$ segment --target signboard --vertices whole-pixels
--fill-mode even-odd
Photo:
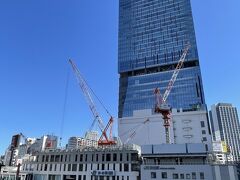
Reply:
[[[175,168],[173,167],[167,167],[153,166],[144,166],[144,168],[142,169],[147,170],[175,170]]]
[[[92,170],[92,175],[95,176],[115,176],[115,171],[109,170],[94,170],[93,172]]]

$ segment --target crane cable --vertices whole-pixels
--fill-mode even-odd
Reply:
[[[68,68],[67,76],[66,81],[65,87],[64,100],[63,106],[62,117],[60,125],[60,140],[59,145],[61,148],[62,144],[62,139],[64,126],[66,111],[67,100],[68,96],[69,82],[70,69]]]

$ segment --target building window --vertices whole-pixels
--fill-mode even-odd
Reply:
[[[79,164],[79,171],[83,171],[83,164]]]
[[[173,174],[173,179],[179,179],[179,175],[177,174]]]
[[[85,171],[87,171],[87,165],[89,164],[85,164]]]
[[[196,173],[194,171],[192,174],[192,179],[196,179]]]
[[[122,153],[120,153],[120,161],[122,161]]]
[[[124,164],[124,170],[125,172],[129,171],[129,165],[128,164]]]
[[[75,158],[75,162],[77,162],[78,156],[76,153]]]
[[[190,174],[186,174],[186,179],[190,179]]]
[[[68,164],[68,171],[71,171],[71,164]]]
[[[42,162],[46,161],[45,160],[45,156],[43,154],[42,158]]]
[[[122,164],[120,162],[119,167],[119,171],[122,171]]]
[[[72,164],[72,171],[77,171],[77,164]]]
[[[156,179],[156,172],[151,172],[151,177],[152,179]]]
[[[105,170],[105,164],[102,164],[102,170]]]
[[[206,131],[204,130],[202,130],[202,134],[205,135],[206,133]]]
[[[87,162],[88,156],[86,153],[85,158],[85,162]]]
[[[47,164],[45,164],[44,169],[44,171],[47,171]]]
[[[54,162],[54,155],[51,155],[50,160],[50,162]]]
[[[106,154],[106,161],[111,161],[111,154]]]
[[[204,121],[201,121],[201,126],[202,128],[206,126],[205,125]]]
[[[98,154],[96,154],[96,160],[98,163]]]
[[[59,162],[60,160],[60,155],[56,155],[55,160],[55,162]]]
[[[126,158],[128,162],[129,160],[129,154],[125,155],[128,157]]]
[[[200,174],[200,179],[204,179],[205,177],[204,178],[204,173],[202,171]]]
[[[113,155],[113,161],[117,161],[117,154],[115,152]]]
[[[46,155],[46,162],[50,161],[49,160],[49,155]]]
[[[80,174],[78,177],[78,180],[82,180],[82,176]]]
[[[180,179],[184,179],[184,174],[180,174]]]
[[[167,179],[167,172],[162,172],[162,179]]]
[[[83,159],[83,154],[81,154],[80,156],[80,160],[82,163]]]
[[[102,156],[102,161],[105,161],[105,157],[103,153]]]
[[[202,141],[207,141],[207,139],[208,138],[204,137],[203,136]]]

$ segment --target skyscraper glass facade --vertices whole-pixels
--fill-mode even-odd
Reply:
[[[124,117],[132,116],[134,110],[148,109],[153,108],[155,104],[155,100],[153,92],[156,87],[159,87],[161,92],[164,93],[173,72],[187,43],[191,43],[191,48],[187,56],[184,66],[180,72],[168,99],[168,103],[174,108],[182,108],[188,110],[193,110],[197,106],[205,104],[200,68],[192,15],[190,0],[119,0],[119,25],[118,70],[120,75],[119,86],[119,118]]]

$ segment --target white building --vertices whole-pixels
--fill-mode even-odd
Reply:
[[[127,140],[136,129],[140,126],[142,126],[143,122],[147,119],[149,119],[149,123],[146,123],[135,135],[129,142],[140,145],[153,144],[162,144],[166,142],[165,135],[165,130],[163,124],[163,120],[161,114],[153,113],[151,109],[147,110],[134,111],[133,117],[119,118],[118,121],[118,128],[119,136],[124,144]],[[198,110],[200,111],[192,111],[184,112],[181,110],[172,109],[172,117],[170,129],[171,143],[181,144],[184,143],[204,143],[208,145],[209,149],[211,148],[211,138],[208,120],[206,111]]]
[[[211,160],[211,156],[208,156],[208,152],[206,148],[203,144],[162,144],[160,145],[148,145],[142,146],[142,153],[143,163],[141,166],[141,180],[145,180],[156,179],[158,180],[165,179],[163,180],[181,179],[211,180],[238,180],[238,174],[236,165],[227,165],[217,164]]]
[[[58,180],[98,180],[139,180],[140,176],[139,170],[140,154],[140,147],[133,145],[122,146],[121,147],[115,146],[103,148],[102,147],[94,148],[88,148],[90,147],[74,150],[60,150],[48,151],[42,152],[37,154],[36,159],[24,161],[21,172],[27,174],[27,178],[36,180],[53,180],[51,179]]]

